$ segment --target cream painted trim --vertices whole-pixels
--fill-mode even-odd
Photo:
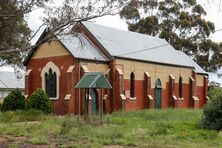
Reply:
[[[182,97],[183,98],[179,98],[178,96],[178,100],[182,100],[181,101],[185,99]]]
[[[117,68],[116,70],[118,71],[120,75],[123,75],[123,71],[121,69]]]
[[[131,97],[128,99],[132,100],[136,100],[136,97],[131,98]]]
[[[172,96],[174,100],[177,100],[177,97],[174,95]],[[179,98],[178,99],[179,101]]]
[[[67,71],[67,73],[71,73],[75,67],[75,65],[71,65],[71,67],[70,65]]]
[[[81,67],[83,68],[84,72],[90,72],[87,66],[83,65]]]
[[[29,95],[24,95],[25,99],[27,99]]]
[[[193,100],[195,101],[199,101],[199,98],[196,96],[192,96]]]
[[[150,76],[149,72],[144,72],[147,77],[151,77],[151,74]]]
[[[195,80],[191,75],[190,78],[192,81],[196,81]]]
[[[150,95],[148,95],[148,99],[152,101],[155,99]]]
[[[58,100],[59,98],[59,76],[61,75],[60,72],[59,68],[52,62],[51,61],[47,63],[43,68],[41,72],[42,82],[42,88],[45,92],[45,73],[48,73],[49,69],[51,68],[54,73],[55,71],[56,75],[56,79],[57,85],[56,83],[57,87],[57,94],[56,92],[57,96],[54,98],[49,98],[52,100]]]
[[[109,73],[111,69],[110,67],[105,73],[105,74],[109,74]]]
[[[126,96],[124,94],[120,94],[120,96],[122,100],[126,100]]]
[[[66,94],[65,98],[63,99],[65,100],[69,100],[71,96],[71,94]]]
[[[25,74],[25,76],[29,76],[30,72],[31,74],[32,69],[31,69],[27,70],[27,72]]]
[[[207,95],[206,98],[207,100],[211,100],[210,99]]]
[[[88,100],[92,100],[92,98],[90,94],[89,93],[89,97]]]
[[[171,73],[170,75],[171,79],[175,80],[175,78]]]
[[[108,96],[106,93],[103,97],[103,100],[105,100],[109,97]]]

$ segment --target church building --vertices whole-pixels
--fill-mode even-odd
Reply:
[[[74,34],[59,35],[43,43],[31,51],[24,63],[27,70],[25,77],[25,94],[27,98],[38,88],[42,88],[46,92],[53,104],[53,111],[57,114],[64,114],[68,113],[79,114],[83,114],[85,109],[84,106],[86,93],[84,89],[74,88],[85,73],[96,72],[102,72],[111,84],[112,89],[91,89],[89,99],[89,112],[94,113],[98,112],[102,108],[104,112],[109,113],[120,110],[132,110],[156,108],[201,108],[206,103],[208,88],[208,74],[202,68],[183,52],[176,50],[167,42],[163,39],[158,38],[138,33],[128,31],[124,31],[95,24],[91,22],[82,22],[75,25],[73,29]],[[39,40],[47,34],[47,30],[45,30]],[[103,102],[103,106],[101,106],[101,99]]]

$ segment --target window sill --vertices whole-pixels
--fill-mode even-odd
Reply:
[[[59,98],[55,97],[57,98],[48,98],[51,100],[59,100]]]
[[[181,101],[185,100],[184,99],[183,97],[179,98],[178,96],[178,100]]]
[[[136,97],[131,98],[131,97],[128,99],[132,100],[136,100]]]

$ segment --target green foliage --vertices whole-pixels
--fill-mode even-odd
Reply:
[[[201,123],[203,128],[206,129],[217,130],[221,130],[222,128],[222,91],[218,89],[214,89],[215,94],[209,94],[213,97],[209,100],[208,101],[203,110],[203,115]]]
[[[2,105],[0,102],[0,110],[1,112]]]
[[[211,98],[215,98],[220,95],[222,94],[222,88],[218,86],[213,85],[209,86],[208,98],[209,96],[210,100]]]
[[[9,139],[9,135],[14,136],[17,140],[21,135],[25,137],[29,145],[31,144],[42,145],[42,147],[50,147],[56,145],[60,147],[110,147],[114,146],[119,147],[205,147],[203,148],[220,147],[222,144],[222,140],[217,131],[207,130],[202,129],[197,126],[201,116],[202,110],[180,110],[176,109],[158,110],[151,109],[149,110],[123,112],[115,112],[110,115],[104,115],[104,120],[103,124],[89,124],[80,120],[77,120],[77,116],[69,115],[64,117],[51,115],[39,114],[44,117],[40,119],[36,122],[30,122],[28,123],[24,122],[13,124],[12,122],[17,122],[13,119],[20,119],[26,111],[0,113],[0,123],[1,123],[2,119],[10,117],[10,120],[2,122],[3,123],[11,123],[11,124],[0,124],[0,127],[1,136],[7,135]],[[96,116],[99,119],[101,115]],[[107,122],[109,118],[109,125]],[[34,115],[34,113],[30,113]]]
[[[33,109],[29,109],[31,110],[24,110],[12,111],[8,111],[0,113],[0,123],[14,123],[18,122],[35,121],[39,121],[47,119],[48,117],[44,115],[42,111]]]
[[[146,0],[138,1],[132,0],[125,6],[124,6],[120,13],[121,18],[125,19],[128,25],[129,30],[154,36],[162,38],[169,42],[175,49],[180,50],[193,57],[194,60],[207,71],[214,71],[222,66],[222,59],[220,53],[222,48],[221,44],[214,42],[210,39],[210,35],[214,33],[215,29],[214,23],[204,19],[206,12],[201,5],[197,4],[195,0],[190,1],[186,0],[174,0],[176,1],[168,0],[159,1],[151,0]],[[212,54],[212,57],[208,56]]]
[[[42,89],[37,89],[37,90],[33,92],[28,100],[26,108],[27,110],[32,109],[37,109],[43,111],[45,113],[51,113],[52,111],[52,104],[50,100],[49,99],[49,98]]]
[[[2,104],[2,107],[1,108],[3,112],[6,111],[13,110],[11,111],[21,109],[21,110],[25,109],[25,98],[22,94],[20,90],[18,88],[10,92],[8,96],[4,98],[4,100]]]

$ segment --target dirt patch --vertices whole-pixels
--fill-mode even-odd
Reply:
[[[35,145],[28,143],[28,138],[26,137],[20,136],[8,135],[4,135],[2,136],[1,134],[0,139],[0,144],[1,148],[7,148],[11,146],[14,146],[20,148],[31,148],[29,147],[36,148],[46,148],[49,146],[47,145]]]

